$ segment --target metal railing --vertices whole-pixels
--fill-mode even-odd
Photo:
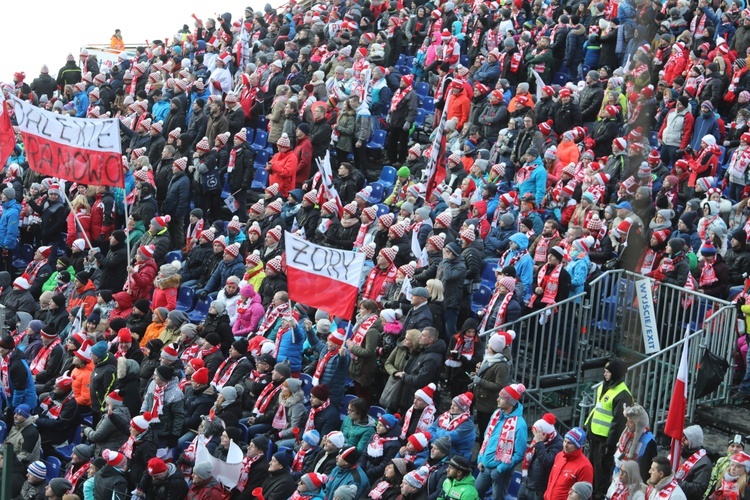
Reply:
[[[635,400],[649,410],[653,429],[665,421],[686,330],[690,331],[689,359],[691,368],[696,367],[706,348],[716,355],[731,362],[735,339],[735,309],[729,302],[683,288],[661,283],[654,287],[654,282],[643,276],[621,270],[613,270],[600,275],[586,287],[586,291],[548,308],[527,315],[512,323],[505,324],[484,333],[488,336],[496,331],[513,329],[517,335],[512,348],[513,360],[512,377],[527,386],[526,410],[530,417],[537,418],[547,411],[554,412],[562,423],[573,425],[583,421],[593,403],[595,388],[602,379],[600,368],[613,356],[623,357],[630,364],[626,380]],[[656,321],[661,350],[647,355],[636,295],[636,282],[646,279],[652,288]],[[720,387],[710,395],[696,401],[693,388],[698,370],[690,369],[688,420],[692,418],[696,404],[716,404],[728,401],[731,379],[729,371]]]

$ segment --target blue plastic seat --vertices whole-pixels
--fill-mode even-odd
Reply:
[[[405,54],[401,53],[397,59],[396,66],[401,66],[405,64],[406,64],[406,59]]]
[[[35,251],[34,247],[30,244],[25,244],[22,246],[17,246],[16,248],[17,252],[14,256],[12,263],[13,267],[20,269],[24,269],[33,258]]]
[[[412,66],[415,56],[407,56],[405,59],[405,64],[409,66]]]
[[[370,142],[367,143],[367,149],[384,149],[386,137],[386,131],[381,129],[375,131],[372,138]]]
[[[176,309],[176,310],[186,312],[194,310],[196,297],[195,296],[195,291],[193,287],[186,286],[182,286],[179,288]]]
[[[194,309],[192,311],[188,312],[188,316],[191,322],[198,323],[202,322],[207,316],[209,307],[213,299],[207,296],[207,297],[197,302]]]
[[[57,457],[52,456],[45,459],[44,461],[47,470],[46,479],[48,482],[56,478],[60,478],[60,472],[62,465],[60,461]]]
[[[422,100],[422,104],[421,109],[423,109],[424,110],[426,114],[434,113],[435,109],[434,100],[434,98],[427,96],[425,96]]]
[[[389,207],[381,203],[376,205],[378,210],[377,215],[379,217],[386,214],[390,212]]]
[[[302,389],[305,396],[305,402],[309,401],[310,397],[310,393],[313,385],[313,380],[311,375],[304,373],[300,373],[300,379],[302,382]]]
[[[567,73],[559,72],[553,76],[552,84],[555,85],[563,86],[567,83],[569,79],[569,75]]]
[[[255,129],[248,127],[245,128],[246,132],[246,142],[251,143],[254,141],[255,135]]]
[[[79,424],[71,433],[68,439],[68,444],[63,446],[59,446],[55,448],[55,455],[63,461],[68,462],[71,460],[72,452],[74,447],[81,443],[82,435],[82,428]]]
[[[264,115],[260,115],[257,120],[256,133],[256,137],[258,131],[267,131],[268,129],[268,118]]]
[[[491,289],[487,286],[481,285],[479,289],[473,294],[471,304],[471,308],[475,313],[488,305],[492,295]]]
[[[376,405],[372,405],[369,409],[368,414],[377,420],[379,417],[388,412],[383,408],[381,407]]]
[[[426,97],[429,96],[430,88],[430,84],[427,82],[421,82],[416,85],[416,89],[415,90],[418,96],[422,97]]]
[[[178,250],[174,250],[167,253],[165,263],[170,263],[176,260],[181,262],[182,260],[182,252]]]
[[[242,439],[244,443],[248,443],[249,433],[249,429],[247,425],[240,423],[239,422],[238,427],[242,432]]]
[[[467,54],[463,54],[462,56],[461,54],[459,61],[462,66],[466,68],[469,68],[470,64],[470,60]]]
[[[377,182],[381,184],[384,188],[388,189],[392,188],[396,181],[397,174],[397,170],[392,166],[387,165],[382,168],[379,180]]]
[[[265,168],[258,168],[255,173],[255,175],[251,185],[251,189],[261,189],[261,190],[266,188],[268,184],[268,174]]]
[[[348,394],[344,396],[344,397],[341,409],[342,418],[348,415],[348,407],[352,400],[356,399],[356,395]]]
[[[486,285],[490,288],[494,288],[497,281],[496,275],[494,271],[498,264],[485,262],[483,264],[482,275],[481,273],[482,284]]]
[[[268,134],[267,132],[261,130],[257,130],[255,136],[254,141],[250,146],[256,151],[262,150],[266,148],[267,144]]]
[[[7,434],[7,425],[4,421],[0,420],[0,442],[4,442]]]
[[[405,75],[410,75],[411,73],[411,68],[408,66],[404,65],[396,67],[398,71],[402,76]]]
[[[505,500],[516,500],[519,492],[522,478],[522,473],[519,471],[514,471],[511,481],[509,485],[506,493]]]
[[[254,163],[257,168],[261,168],[265,169],[269,159],[269,154],[267,150],[263,149],[258,151],[257,150]]]
[[[417,114],[415,118],[414,124],[417,128],[421,128],[424,125],[427,113],[424,109],[417,109]]]
[[[370,184],[371,192],[370,197],[368,201],[372,204],[380,203],[383,199],[384,191],[384,186],[378,181]]]

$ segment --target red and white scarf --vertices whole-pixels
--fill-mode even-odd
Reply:
[[[503,463],[507,464],[511,463],[515,442],[515,435],[517,424],[517,417],[512,416],[505,419],[503,423],[497,443],[497,448],[494,455],[495,459]],[[501,410],[496,410],[493,415],[489,424],[485,432],[484,439],[479,454],[483,454],[490,438],[499,422],[501,415],[503,414]]]
[[[74,491],[77,487],[80,480],[87,477],[87,473],[91,465],[91,461],[89,461],[79,466],[76,471],[75,467],[70,467],[66,473],[64,478],[70,482],[73,486],[72,490]]]
[[[276,321],[278,319],[288,314],[291,308],[290,304],[286,302],[275,307],[266,313],[262,321],[257,333],[263,336],[272,328]]]
[[[385,443],[390,441],[394,441],[398,439],[398,436],[387,437],[383,437],[376,433],[373,436],[367,447],[367,456],[374,458],[378,458],[383,456],[383,451]]]
[[[338,350],[329,351],[329,350],[319,359],[313,376],[312,381],[313,386],[320,384],[320,378],[324,372],[327,365],[331,358],[338,354]]]
[[[225,384],[229,381],[234,370],[238,365],[242,359],[241,357],[236,359],[230,358],[225,359],[219,367],[211,383],[216,386],[219,390],[223,388]],[[230,366],[223,372],[229,362]]]
[[[124,455],[129,459],[132,459],[133,449],[136,438],[130,435],[127,440],[123,444],[118,451]]]
[[[630,491],[626,484],[618,480],[615,492],[614,492],[610,498],[610,500],[628,500],[630,493]]]
[[[663,499],[669,499],[672,493],[678,485],[677,480],[678,479],[674,479],[669,483],[657,493],[658,498]],[[650,499],[654,488],[653,486],[648,486],[646,493],[645,498]]]
[[[58,345],[61,343],[61,339],[58,337],[49,344],[50,345],[45,346],[43,345],[40,350],[35,357],[30,366],[30,368],[32,375],[36,375],[41,372],[45,370],[48,362],[51,351]]]
[[[280,400],[278,405],[277,410],[273,418],[271,426],[275,429],[280,431],[285,429],[287,427],[286,408]]]
[[[309,448],[305,449],[300,448],[296,453],[293,461],[291,467],[292,472],[301,472],[304,465],[304,460],[306,456],[313,448]]]
[[[533,458],[535,454],[536,446],[536,442],[532,440],[527,447],[526,451],[525,451],[522,463],[522,477],[527,477],[530,463]],[[557,432],[553,430],[553,432],[547,437],[545,441],[545,445],[547,445],[553,441],[557,435]]]
[[[324,403],[317,407],[311,407],[304,429],[303,434],[310,431],[315,429],[314,420],[318,413],[326,409],[330,404],[330,400],[326,399]]]
[[[442,413],[438,418],[438,426],[443,429],[448,431],[452,431],[458,428],[462,424],[470,420],[470,412],[463,412],[454,418],[451,415],[449,411]]]
[[[434,404],[431,404],[423,409],[416,426],[414,432],[424,432],[431,426],[434,420],[436,411]],[[410,424],[413,414],[414,407],[412,405],[407,411],[404,420],[400,437],[402,439],[406,439],[407,437],[406,433],[410,427]]]
[[[543,295],[541,299],[542,303],[548,305],[554,305],[559,285],[559,281],[562,268],[562,264],[559,264],[550,271],[548,265],[543,266],[539,271],[537,278],[537,283],[539,287],[543,289]],[[534,294],[530,301],[530,306],[532,306],[539,295]]]
[[[200,359],[205,359],[220,349],[220,345],[214,346],[209,347],[207,350],[205,346],[209,345],[211,345],[206,343],[203,348],[194,356]]]
[[[6,396],[9,397],[11,396],[10,384],[9,373],[9,357],[1,358],[0,356],[0,383]]]
[[[705,449],[701,449],[696,452],[692,454],[689,458],[682,463],[678,469],[675,474],[675,478],[677,481],[681,481],[685,479],[689,474],[692,469],[700,459],[704,457],[707,453]]]
[[[287,327],[282,327],[277,330],[274,346],[271,356],[277,359],[281,344],[283,336],[289,333],[290,329],[287,325]]]
[[[408,94],[412,89],[411,85],[403,89],[399,88],[393,95],[390,108],[390,112],[395,112],[399,104]]]
[[[274,386],[274,383],[269,383],[263,390],[256,401],[253,412],[256,415],[261,415],[265,413],[272,402],[281,389],[282,385]]]
[[[359,322],[359,326],[357,327],[353,336],[352,337],[353,342],[358,346],[362,346],[367,332],[374,323],[379,317],[377,314],[371,314]]]
[[[66,402],[67,402],[75,397],[75,393],[71,390],[66,397],[59,402],[53,399],[49,396],[42,402],[40,406],[42,410],[47,412],[47,417],[53,420],[58,419]]]
[[[546,262],[547,255],[547,251],[549,246],[550,241],[554,238],[559,238],[559,233],[556,231],[552,236],[548,237],[542,235],[541,239],[537,243],[534,254],[534,262],[541,263]]]
[[[166,388],[166,384],[163,386],[159,386],[158,384],[154,384],[153,400],[151,412],[153,416],[158,416],[162,415],[164,407],[164,397]]]
[[[714,263],[704,260],[704,266],[701,272],[699,279],[699,284],[701,288],[711,285],[717,281],[718,281],[714,268]]]
[[[236,162],[236,158],[237,150],[240,148],[232,148],[230,151],[227,168],[227,172],[230,173],[234,170],[235,162]]]
[[[374,500],[380,500],[388,489],[388,488],[392,486],[388,481],[384,480],[376,484],[369,492],[368,497]]]
[[[372,223],[368,224],[361,224],[356,238],[354,244],[354,248],[358,248],[362,247],[365,243],[364,242],[365,237],[367,234],[368,230]]]
[[[495,326],[503,325],[506,320],[507,307],[513,297],[513,293],[507,292],[498,307],[495,319]],[[487,309],[487,314],[485,314],[480,326],[480,332],[484,332],[490,315],[500,294],[497,291],[492,297]]]
[[[263,454],[260,454],[253,457],[249,457],[245,456],[242,461],[242,466],[241,473],[236,487],[241,493],[247,485],[249,474],[252,464],[256,462],[263,457]]]

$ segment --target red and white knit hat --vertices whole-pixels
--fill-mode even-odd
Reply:
[[[378,217],[378,222],[383,225],[384,228],[390,228],[394,222],[396,218],[394,214],[390,213],[386,213]]]
[[[254,250],[253,252],[248,254],[245,260],[246,264],[249,264],[253,266],[253,267],[258,265],[261,261],[261,257],[259,252],[258,250]]]
[[[354,202],[350,202],[350,203],[344,206],[343,209],[344,214],[348,214],[353,216],[356,214],[357,210],[357,204]]]
[[[175,361],[179,358],[179,353],[173,344],[168,344],[162,349],[160,357],[165,359],[169,361]]]
[[[282,147],[289,148],[291,144],[289,137],[286,133],[283,133],[282,135],[277,142],[277,147]]]
[[[337,214],[338,212],[338,206],[335,199],[333,199],[326,201],[321,207],[321,211],[325,211],[327,213],[333,214]]]
[[[102,453],[102,458],[104,458],[107,464],[112,467],[121,467],[126,461],[125,455],[114,450],[106,449]]]
[[[359,251],[365,254],[366,258],[366,259],[370,260],[374,257],[376,246],[375,242],[371,242],[359,248]]]
[[[212,244],[218,244],[222,246],[222,248],[225,248],[226,246],[226,240],[224,236],[218,236],[213,240]]]
[[[503,203],[506,207],[514,206],[516,202],[517,198],[517,195],[514,190],[501,195],[498,200]]]
[[[86,339],[81,343],[81,347],[75,352],[75,356],[76,356],[86,362],[90,362],[92,358],[91,357],[91,348],[93,345],[90,340]]]
[[[136,417],[132,418],[130,422],[130,426],[137,430],[140,434],[148,430],[151,421],[153,420],[151,412],[146,412],[141,415],[137,415]]]
[[[587,223],[586,228],[593,232],[597,232],[601,230],[602,222],[598,214],[599,213],[594,213]]]
[[[224,253],[225,253],[233,257],[237,257],[239,255],[240,249],[240,245],[236,243],[234,243],[229,245],[224,249]]]
[[[542,418],[538,420],[533,424],[532,429],[537,428],[535,429],[547,436],[555,433],[556,431],[555,427],[556,421],[556,416],[552,413],[545,413]]]
[[[211,148],[209,144],[208,139],[207,137],[203,137],[196,145],[196,150],[199,151],[204,152],[208,152]]]
[[[281,198],[277,198],[277,199],[273,201],[273,202],[266,206],[266,210],[269,210],[278,214],[280,214],[282,210],[283,206],[283,203]]]
[[[272,259],[266,263],[266,268],[269,269],[273,270],[277,272],[281,272],[282,266],[282,260],[281,256],[277,256]]]
[[[255,221],[249,226],[248,231],[248,236],[252,233],[254,233],[258,235],[259,238],[262,234],[262,231],[257,221]]]
[[[417,489],[421,489],[425,484],[429,476],[429,470],[425,465],[419,468],[410,472],[404,476],[404,480],[412,487]]]
[[[392,247],[385,247],[380,250],[380,254],[384,258],[392,265],[394,261],[398,252],[398,247],[394,246]]]
[[[365,208],[362,212],[362,214],[366,216],[371,222],[375,220],[377,217],[377,207],[373,206]]]
[[[241,224],[238,216],[234,215],[230,221],[227,226],[227,229],[231,229],[238,232],[241,230]]]
[[[415,392],[415,396],[418,397],[429,404],[433,404],[434,400],[433,400],[435,392],[437,388],[434,383],[431,383],[426,386],[420,389]]]
[[[123,403],[123,398],[120,394],[120,390],[114,390],[108,394],[106,398],[106,402],[109,404],[116,405],[122,405]]]
[[[174,161],[172,165],[181,171],[185,171],[187,167],[187,159],[185,156]]]
[[[265,194],[270,196],[269,197],[277,196],[279,193],[279,187],[278,183],[273,183],[265,188]]]
[[[251,206],[250,211],[251,212],[255,214],[259,215],[263,214],[265,210],[264,206],[265,204],[264,199],[259,199],[256,203]]]
[[[627,141],[622,137],[617,137],[619,138],[615,138],[612,142],[613,146],[617,146],[620,150],[624,151],[626,149],[627,145]]]
[[[283,229],[278,225],[268,231],[267,236],[270,236],[274,241],[279,242],[283,234]]]
[[[134,159],[140,158],[146,155],[147,150],[145,147],[144,147],[133,149],[131,153]]]
[[[517,404],[526,389],[523,384],[519,383],[520,384],[511,384],[505,387],[500,391],[500,395],[507,401],[513,404]]]
[[[234,139],[239,139],[243,141],[243,142],[246,141],[247,135],[246,136],[247,133],[245,128],[241,128],[239,132],[238,132],[234,135]]]
[[[469,225],[469,226],[462,229],[459,233],[461,239],[471,244],[476,238],[475,229],[473,225]]]
[[[305,201],[312,205],[315,205],[317,201],[317,190],[314,189],[304,194],[306,195],[303,196],[303,201]]]
[[[225,146],[228,142],[231,135],[229,131],[223,133],[216,136],[215,141],[219,143],[221,147]]]
[[[394,237],[399,238],[403,237],[408,229],[409,225],[403,223],[403,221],[393,225],[389,227],[389,237]]]
[[[346,332],[342,329],[338,329],[337,331],[329,333],[327,339],[337,345],[341,346],[346,340]]]
[[[501,331],[497,332],[490,337],[489,344],[490,348],[496,353],[502,353],[503,350],[512,343],[516,336],[515,332],[512,330],[507,331]]]
[[[142,254],[144,258],[148,259],[152,258],[155,250],[155,246],[153,245],[141,245],[138,250],[138,252]]]
[[[416,262],[412,261],[399,267],[398,270],[400,272],[409,279],[413,277],[415,273],[416,269]]]
[[[451,226],[452,220],[452,215],[449,210],[445,210],[435,218],[435,227],[443,228],[447,228]]]
[[[492,174],[496,177],[503,177],[505,174],[505,169],[506,167],[504,163],[498,163],[496,164],[495,164],[491,167],[490,172]]]
[[[428,448],[431,435],[427,431],[415,433],[409,436],[407,440],[417,452],[421,452]]]
[[[469,392],[465,392],[456,396],[452,399],[452,403],[459,407],[463,412],[467,412],[471,406],[473,399],[473,393]]]
[[[445,233],[439,233],[428,238],[428,243],[429,243],[438,250],[442,250],[445,244]]]
[[[13,288],[21,290],[28,290],[31,285],[28,279],[29,277],[25,272],[23,275],[16,278],[13,282]]]

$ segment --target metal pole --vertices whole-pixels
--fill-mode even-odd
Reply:
[[[2,445],[3,465],[0,477],[0,500],[11,500],[12,496],[12,480],[13,464],[15,461],[15,455],[12,444],[6,443]]]
[[[62,195],[69,207],[73,215],[77,225],[81,231],[89,249],[93,248],[92,247],[91,243],[87,236],[86,232],[81,224],[75,211],[66,193],[66,188],[61,190]]]

